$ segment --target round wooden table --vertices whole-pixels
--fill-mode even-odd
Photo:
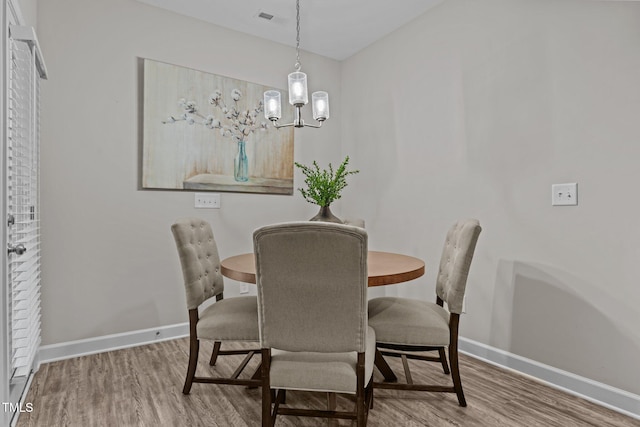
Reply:
[[[405,255],[394,253],[374,251],[368,251],[368,287],[394,284],[409,281],[424,275],[425,269],[425,265],[423,261],[417,258]],[[248,283],[256,283],[255,258],[253,252],[234,256],[224,259],[221,263],[221,271],[223,275],[231,279]]]
[[[415,279],[424,275],[425,265],[423,261],[417,258],[405,255],[387,252],[368,251],[368,287],[400,283]],[[221,271],[224,276],[238,281],[256,284],[255,258],[253,252],[225,258],[221,263]],[[397,377],[382,356],[380,352],[376,349],[375,365],[380,371],[384,377],[386,382],[397,382]]]

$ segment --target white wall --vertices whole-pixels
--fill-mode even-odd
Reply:
[[[148,58],[276,87],[286,87],[286,77],[295,63],[295,49],[183,17],[131,0],[60,0],[39,2],[38,18],[41,43],[50,77],[42,86],[42,287],[42,315],[43,345],[185,322],[188,320],[179,262],[170,229],[173,220],[185,216],[199,215],[212,223],[222,257],[252,251],[251,234],[255,227],[274,222],[310,218],[318,211],[297,193],[292,196],[223,193],[221,210],[194,210],[194,192],[139,190],[142,129],[141,98],[142,81],[137,58]],[[315,159],[322,163],[340,161],[340,63],[302,52],[302,60],[309,77],[310,90],[326,89],[331,95],[333,116],[320,131],[296,128],[294,158],[306,164]],[[237,284],[227,280],[227,294],[238,294]],[[302,176],[296,172],[295,185],[300,186]]]
[[[398,250],[425,258],[428,266],[427,279],[386,288],[386,293],[434,300],[434,282],[445,231],[458,218],[477,217],[483,226],[467,289],[467,314],[462,318],[461,335],[640,395],[640,370],[636,369],[640,345],[640,293],[636,267],[640,256],[637,189],[640,173],[640,3],[569,0],[450,0],[342,63],[343,113],[343,153],[350,154],[361,171],[352,181],[359,191],[346,198],[343,206],[362,209],[373,249]],[[550,207],[551,183],[579,182],[579,207]]]
[[[32,26],[37,29],[37,0],[16,0],[15,2],[18,6],[24,20],[24,25]]]

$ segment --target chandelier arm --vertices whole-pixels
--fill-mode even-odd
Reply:
[[[295,123],[280,124],[276,121],[272,121],[272,123],[276,129],[287,127],[290,127],[295,126]]]
[[[293,122],[285,124],[280,124],[276,121],[272,121],[273,126],[277,129],[287,127],[295,127],[299,128],[306,127],[317,128],[321,128],[323,123],[325,122],[319,120],[318,125],[317,125],[306,123],[305,122],[297,124]]]

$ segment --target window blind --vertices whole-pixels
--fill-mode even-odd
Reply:
[[[26,41],[11,39],[9,43],[10,51],[8,104],[7,161],[7,211],[13,218],[13,225],[9,226],[7,240],[13,245],[22,244],[27,250],[22,254],[14,253],[10,255],[8,265],[10,328],[11,362],[12,378],[29,376],[40,342],[40,229],[39,206],[39,77],[37,73],[36,63],[31,44]]]

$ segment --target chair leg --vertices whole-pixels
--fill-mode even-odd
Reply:
[[[369,402],[367,402],[365,397],[366,391],[364,380],[365,353],[358,353],[356,368],[356,377],[357,381],[356,396],[356,403],[357,427],[366,427],[366,416]]]
[[[257,379],[255,380],[260,380],[262,375],[261,365],[261,361],[260,364],[259,364],[251,378],[252,380]],[[251,389],[259,388],[256,386],[249,386],[246,388]]]
[[[385,379],[385,382],[397,382],[397,378],[393,371],[384,358],[382,354],[378,348],[376,348],[375,353],[375,357],[374,364],[383,375]]]
[[[336,411],[337,405],[336,393],[326,392],[327,398],[327,410],[332,411]],[[337,427],[338,425],[338,420],[336,419],[329,418],[328,417],[327,422],[328,427]]]
[[[183,394],[189,394],[195,375],[198,360],[199,348],[199,340],[195,336],[191,336],[190,340],[190,344],[189,361],[187,373],[183,390]]]
[[[261,367],[262,375],[262,427],[272,427],[275,423],[275,413],[273,418],[271,412],[272,400],[272,392],[270,386],[270,380],[269,376],[270,368],[270,349],[262,349],[261,353],[262,359]]]
[[[438,349],[440,359],[443,369],[444,374],[450,374],[450,371],[448,366],[447,361],[446,355],[444,347],[442,347]]]
[[[217,341],[215,341],[211,357],[209,364],[210,366],[214,366],[217,360],[221,346],[221,342]]]
[[[368,414],[369,410],[373,409],[374,391],[373,383],[373,379],[372,377],[367,387],[365,397],[366,395],[365,402],[368,406],[368,410],[365,416],[367,420]]]
[[[362,393],[356,398],[357,402],[357,418],[356,423],[357,427],[366,427],[366,411],[368,403],[364,397],[364,393]]]
[[[405,354],[402,354],[401,357],[402,362],[405,374],[407,384],[413,384],[413,380],[410,371],[410,369],[407,358]]]
[[[327,409],[333,411],[336,409],[337,405],[336,394],[331,392],[327,392],[326,394],[327,398]]]
[[[451,367],[451,373],[453,381],[454,387],[460,406],[465,407],[467,406],[462,387],[460,376],[458,358],[457,342],[455,342],[450,345],[449,350],[449,356]]]
[[[373,381],[373,377],[370,382],[369,389],[370,396],[369,399],[370,402],[369,407],[370,410],[373,409],[374,405],[373,393],[374,393]]]

